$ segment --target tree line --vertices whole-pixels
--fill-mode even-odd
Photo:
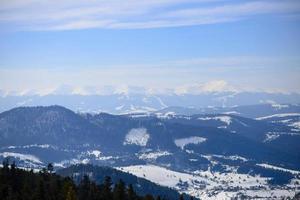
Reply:
[[[14,161],[10,164],[8,160],[4,160],[2,168],[0,168],[0,199],[3,200],[160,200],[167,199],[159,196],[154,197],[154,196],[150,194],[143,196],[138,195],[131,184],[127,185],[121,180],[116,183],[112,183],[111,177],[107,176],[102,184],[97,184],[93,181],[91,181],[88,175],[85,175],[79,184],[77,186],[70,177],[63,177],[53,173],[53,165],[49,163],[48,167],[43,169],[38,172],[34,172],[32,169],[28,170],[17,168]],[[178,198],[183,200],[183,195]]]

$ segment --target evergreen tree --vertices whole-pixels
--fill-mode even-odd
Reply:
[[[66,200],[77,200],[76,194],[74,188],[70,185],[69,184],[68,190],[66,196]]]
[[[100,186],[90,180],[88,176],[84,176],[82,180],[77,187],[70,177],[64,178],[53,173],[48,173],[48,170],[44,170],[34,174],[33,170],[27,171],[17,168],[14,162],[9,166],[9,161],[4,159],[2,168],[0,168],[0,200],[154,200],[153,195],[138,196],[134,190],[133,186],[131,184],[126,187],[125,183],[121,180],[115,185],[112,192],[112,182],[110,177],[105,177],[104,183]],[[160,200],[159,196],[156,200]]]
[[[120,181],[115,185],[113,192],[113,199],[116,200],[124,200],[128,199],[126,197],[125,189],[125,185],[123,181],[122,180],[118,180]]]
[[[102,192],[101,196],[103,200],[111,200],[112,198],[112,192],[111,194],[112,186],[112,182],[110,177],[108,176],[106,176],[104,180]]]
[[[136,200],[137,198],[137,196],[133,188],[132,184],[129,184],[128,188],[127,189],[128,200]]]
[[[154,200],[153,196],[149,194],[147,194],[144,198],[144,200]]]
[[[184,200],[183,194],[180,194],[179,200]]]
[[[85,200],[89,198],[90,194],[90,181],[88,176],[86,175],[84,175],[83,179],[80,183],[79,186],[79,190],[78,197],[79,195],[79,200]]]
[[[54,167],[52,163],[50,163],[47,165],[47,169],[49,173],[52,173],[54,171]]]

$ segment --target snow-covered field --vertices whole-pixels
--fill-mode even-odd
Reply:
[[[174,188],[181,192],[187,193],[202,199],[211,200],[215,199],[218,200],[225,200],[230,199],[233,197],[238,197],[242,194],[255,198],[270,199],[280,199],[283,197],[293,196],[295,192],[295,185],[290,185],[285,188],[283,187],[270,187],[267,182],[268,178],[257,176],[252,176],[247,174],[229,173],[225,173],[213,172],[209,170],[205,171],[195,171],[191,173],[185,173],[173,171],[163,167],[152,165],[137,165],[133,166],[119,167],[117,169],[130,173],[139,177],[145,178],[160,185]]]

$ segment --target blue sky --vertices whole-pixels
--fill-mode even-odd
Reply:
[[[83,94],[101,94],[111,87],[111,92],[128,91],[133,86],[146,88],[147,91],[158,92],[174,91],[178,93],[185,93],[219,91],[257,91],[280,92],[300,92],[300,2],[296,0],[277,1],[273,0],[245,1],[223,0],[161,0],[145,1],[129,0],[125,2],[120,0],[102,1],[64,0],[58,1],[12,0],[0,2],[0,90],[7,94],[44,94],[60,91]]]

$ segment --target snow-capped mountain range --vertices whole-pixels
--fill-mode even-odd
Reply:
[[[179,106],[182,108],[178,109],[179,114],[196,114],[219,113],[232,111],[232,109],[228,110],[222,108],[233,108],[238,105],[242,110],[246,109],[239,106],[244,106],[262,104],[267,104],[272,105],[272,110],[278,110],[283,109],[288,110],[283,104],[299,104],[300,94],[295,93],[289,94],[257,92],[206,92],[208,93],[194,94],[183,94],[179,95],[174,93],[166,94],[129,93],[125,93],[101,95],[93,95],[51,94],[42,96],[36,95],[6,95],[0,95],[0,112],[6,111],[15,107],[24,106],[37,106],[60,105],[77,112],[97,113],[104,112],[114,114],[123,114],[130,113],[151,112],[161,110],[167,108],[175,108]],[[266,113],[258,107],[257,108],[253,113],[258,117]],[[247,112],[248,112],[254,108],[255,107],[250,107]],[[238,110],[235,112],[242,112]]]
[[[197,109],[178,107],[171,107],[151,112],[138,112],[120,115],[115,115],[104,113],[96,114],[78,113],[60,106],[38,107],[20,107],[0,113],[0,158],[11,157],[17,160],[19,166],[39,168],[44,166],[49,162],[53,162],[56,168],[62,168],[79,163],[111,166],[121,170],[152,181],[163,186],[167,186],[203,199],[228,199],[232,197],[263,198],[275,199],[294,195],[299,190],[300,174],[300,130],[299,126],[300,116],[299,106],[292,104],[262,104],[258,105]]]

